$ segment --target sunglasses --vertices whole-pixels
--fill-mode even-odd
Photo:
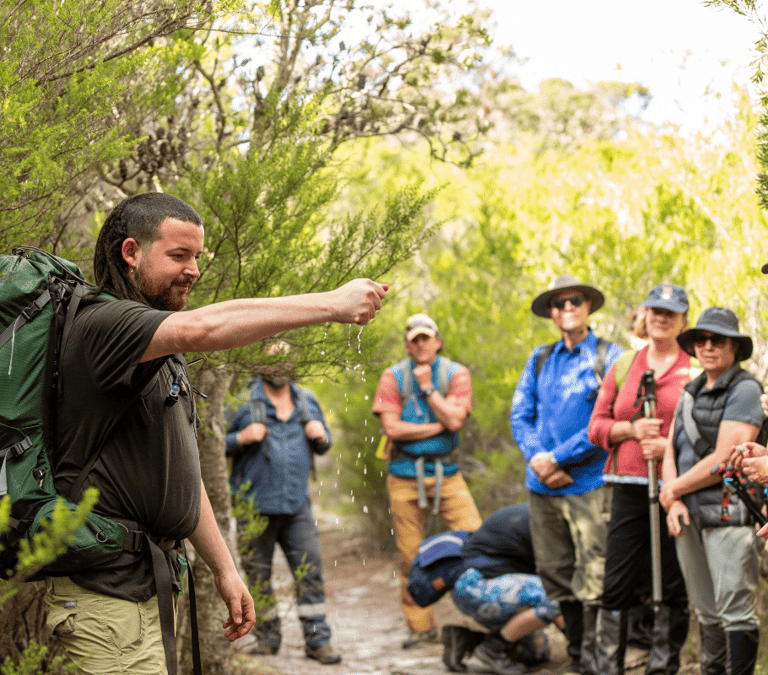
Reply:
[[[580,307],[586,299],[583,295],[576,295],[552,299],[549,304],[550,308],[554,307],[559,310],[563,310],[565,307],[567,302],[570,302],[573,307]]]
[[[694,342],[695,347],[704,348],[709,340],[713,348],[723,348],[725,345],[728,338],[725,336],[720,335],[708,336],[698,335]]]

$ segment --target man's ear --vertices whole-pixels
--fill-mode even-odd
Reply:
[[[134,269],[138,264],[141,254],[141,247],[135,239],[131,238],[126,238],[123,242],[121,248],[122,257],[129,267],[130,269]]]

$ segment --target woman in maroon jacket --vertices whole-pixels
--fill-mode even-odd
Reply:
[[[690,379],[690,358],[678,345],[676,338],[687,326],[688,298],[683,288],[670,284],[662,284],[652,289],[643,305],[646,309],[644,326],[648,344],[638,351],[623,354],[605,376],[589,426],[589,440],[610,452],[605,469],[605,482],[613,484],[613,501],[607,546],[602,607],[599,613],[598,633],[601,675],[620,675],[624,673],[628,610],[639,602],[638,590],[649,588],[651,580],[651,540],[648,504],[648,460],[659,461],[656,480],[660,479],[661,464],[676,405],[684,386]],[[679,669],[679,654],[688,633],[688,600],[673,541],[668,532],[665,519],[660,517],[663,600],[655,615],[652,644],[646,675],[674,675]],[[642,374],[649,369],[654,371],[656,387],[656,413],[654,418],[643,418],[641,404],[636,401]]]

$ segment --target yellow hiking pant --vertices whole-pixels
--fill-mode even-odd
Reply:
[[[419,632],[427,631],[434,627],[434,619],[432,609],[419,607],[407,591],[407,584],[412,562],[418,553],[419,546],[424,537],[425,511],[418,506],[417,484],[415,478],[404,478],[388,475],[387,485],[390,498],[396,544],[400,553],[401,603],[406,619],[411,630]],[[478,510],[460,472],[452,476],[443,478],[440,499],[439,515],[445,524],[452,530],[461,529],[469,531],[476,531],[482,523]],[[425,482],[428,497],[432,499],[434,495],[435,477],[426,477]]]

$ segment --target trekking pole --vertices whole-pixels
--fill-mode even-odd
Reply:
[[[661,542],[659,500],[659,489],[657,475],[657,460],[648,460],[648,488],[649,510],[651,542],[652,578],[652,596],[654,607],[658,607],[662,602],[661,563]],[[638,401],[642,401],[644,417],[649,418],[655,417],[656,405],[654,370],[647,370],[642,375],[637,395]]]

